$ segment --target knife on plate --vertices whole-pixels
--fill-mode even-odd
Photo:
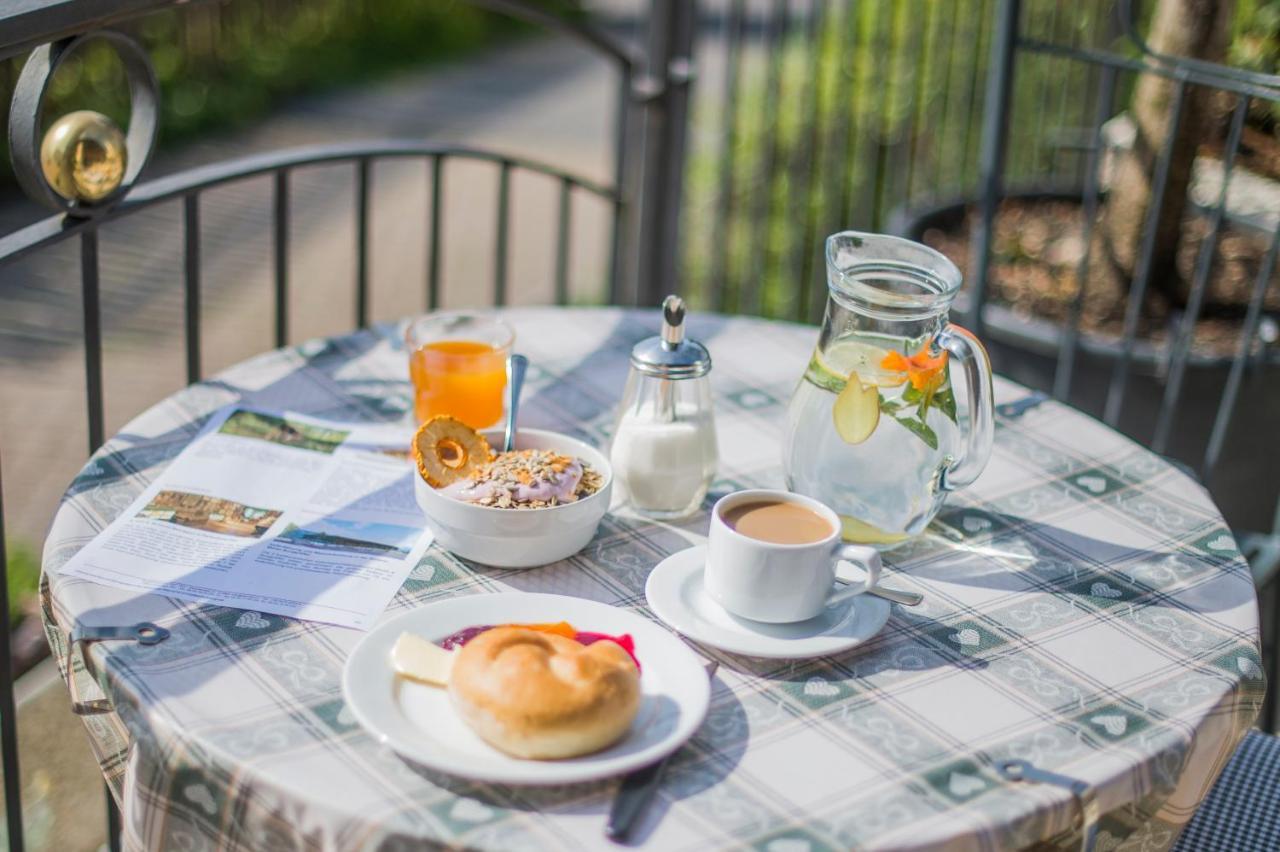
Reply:
[[[614,798],[604,832],[609,839],[619,842],[625,841],[637,820],[651,801],[658,787],[664,768],[673,755],[669,755],[655,763],[633,771],[625,775]],[[708,660],[706,666],[709,679],[713,679],[718,667],[718,661]]]

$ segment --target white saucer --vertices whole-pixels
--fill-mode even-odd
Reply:
[[[691,640],[733,653],[769,659],[799,659],[831,655],[856,647],[876,635],[888,620],[890,609],[889,601],[863,594],[830,607],[818,616],[803,622],[783,624],[766,624],[736,617],[727,612],[706,594],[703,583],[706,547],[697,546],[669,556],[654,568],[648,578],[645,591],[649,606],[659,619]]]

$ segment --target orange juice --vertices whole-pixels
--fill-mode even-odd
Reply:
[[[491,427],[503,417],[506,381],[506,351],[484,342],[465,340],[441,340],[426,343],[410,355],[410,377],[415,389],[415,413],[420,424],[434,415],[448,414],[476,429]]]

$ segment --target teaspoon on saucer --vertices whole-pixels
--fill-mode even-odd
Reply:
[[[877,597],[905,606],[917,606],[923,602],[923,595],[915,592],[891,589],[878,584],[867,589],[865,593]],[[842,564],[837,567],[837,581],[846,584],[861,581],[858,577]]]
[[[867,589],[865,593],[877,597],[905,606],[913,607],[923,603],[923,595],[916,592],[896,590],[877,585]]]

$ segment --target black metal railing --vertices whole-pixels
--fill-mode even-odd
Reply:
[[[897,213],[973,192],[978,187],[984,97],[996,0],[923,0],[913,3],[842,0],[721,0],[704,3],[696,49],[703,72],[694,91],[683,229],[681,280],[695,306],[812,322],[820,320],[825,301],[820,242],[825,235],[847,228],[871,231],[895,230]],[[1082,153],[1054,135],[1057,127],[1087,124],[1093,105],[1078,93],[1085,75],[1031,64],[1021,70],[1034,85],[1018,95],[1022,123],[1039,131],[1018,149],[1016,171],[1048,181],[1074,182],[1082,167]],[[1067,7],[1056,0],[1028,0],[1040,33],[1091,46],[1102,41],[1111,0],[1087,0]]]
[[[1268,245],[1258,266],[1230,356],[1195,346],[1195,331],[1206,304],[1216,252],[1228,210],[1228,196],[1247,114],[1253,101],[1280,105],[1280,75],[1237,69],[1205,61],[1155,53],[1139,33],[1139,9],[1129,0],[1117,0],[1113,29],[1119,45],[1109,49],[1060,44],[1023,35],[1023,0],[999,0],[990,63],[981,154],[981,189],[977,201],[978,223],[973,233],[968,290],[968,324],[979,333],[989,327],[992,311],[986,291],[994,256],[994,221],[1005,198],[1017,56],[1024,54],[1053,56],[1090,69],[1096,82],[1081,193],[1083,251],[1076,268],[1077,289],[1064,325],[1053,330],[1049,342],[1057,352],[1050,389],[1055,397],[1077,403],[1078,368],[1083,354],[1100,358],[1107,365],[1105,401],[1098,412],[1107,424],[1125,429],[1159,454],[1173,455],[1223,502],[1262,595],[1263,650],[1271,672],[1261,724],[1275,731],[1280,660],[1276,634],[1280,619],[1280,499],[1277,495],[1273,452],[1245,462],[1220,489],[1214,489],[1229,431],[1244,419],[1253,429],[1274,430],[1274,419],[1264,425],[1240,403],[1245,376],[1280,364],[1280,355],[1260,335],[1264,301],[1273,284],[1280,242],[1280,223],[1257,224]],[[1125,77],[1152,75],[1172,81],[1164,139],[1145,141],[1157,151],[1137,261],[1128,289],[1121,333],[1117,339],[1088,339],[1081,325],[1083,304],[1087,295],[1094,230],[1106,196],[1101,180],[1104,124],[1111,119]],[[1165,343],[1142,347],[1140,321],[1152,282],[1159,216],[1165,204],[1183,112],[1198,89],[1234,99],[1222,154],[1221,186],[1205,215],[1208,229],[1197,251],[1185,303],[1174,313]],[[1174,452],[1173,439],[1187,412],[1185,393],[1189,371],[1196,368],[1217,369],[1214,394],[1194,402],[1212,404],[1214,413],[1208,432]],[[1136,408],[1131,391],[1139,359],[1156,370],[1158,400],[1142,400],[1155,411],[1146,428],[1135,428],[1124,416]],[[1233,519],[1229,493],[1242,491],[1254,502],[1261,496],[1274,510]],[[1271,527],[1250,528],[1259,521]]]
[[[353,286],[357,327],[369,324],[370,184],[375,162],[393,159],[423,160],[430,182],[429,229],[425,237],[429,260],[424,278],[424,307],[430,311],[440,306],[443,189],[448,161],[468,161],[494,164],[499,176],[494,204],[493,272],[492,289],[494,306],[506,305],[511,206],[510,189],[513,174],[520,171],[547,176],[559,185],[554,276],[557,304],[568,303],[567,260],[572,238],[570,226],[573,194],[579,191],[606,201],[612,210],[616,229],[623,201],[617,188],[530,160],[476,148],[385,139],[373,142],[310,146],[238,158],[190,170],[135,186],[119,204],[95,218],[50,217],[0,238],[0,264],[10,262],[78,236],[80,248],[91,452],[101,445],[103,416],[100,290],[98,264],[98,236],[103,225],[169,201],[182,200],[185,351],[188,383],[203,379],[201,368],[200,278],[201,274],[200,198],[205,191],[264,175],[272,178],[271,227],[273,237],[274,345],[283,346],[289,342],[290,220],[290,173],[304,166],[351,163],[354,167],[356,269]]]

